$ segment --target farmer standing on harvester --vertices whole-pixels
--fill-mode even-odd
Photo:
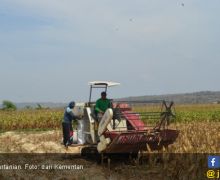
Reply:
[[[62,124],[63,132],[63,142],[64,146],[68,147],[69,145],[73,144],[73,140],[72,142],[71,138],[73,135],[72,121],[75,120],[80,120],[80,116],[79,118],[78,116],[74,115],[73,110],[75,106],[75,102],[73,100],[72,103],[71,101],[65,110],[64,115],[64,116]]]

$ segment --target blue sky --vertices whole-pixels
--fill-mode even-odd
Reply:
[[[110,90],[109,94],[110,98],[132,96],[177,93],[210,90],[220,90],[219,76],[220,58],[220,38],[219,34],[220,30],[219,12],[220,0],[209,1],[205,0],[171,0],[167,1],[161,0],[122,0],[118,1],[106,0],[83,0],[79,1],[71,0],[0,0],[0,101],[5,99],[17,102],[66,102],[73,99],[77,101],[84,101],[88,99],[88,81],[97,80],[108,80],[121,82],[121,86]]]

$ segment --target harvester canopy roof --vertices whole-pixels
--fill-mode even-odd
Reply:
[[[116,86],[120,85],[120,83],[108,81],[93,81],[88,83],[90,84],[88,85],[97,86],[105,86],[109,87]]]

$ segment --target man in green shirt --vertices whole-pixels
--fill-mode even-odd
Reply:
[[[95,110],[95,111],[97,115],[99,114],[103,115],[108,108],[111,108],[111,103],[109,99],[107,99],[107,95],[106,92],[102,92],[101,94],[101,98],[96,101]]]

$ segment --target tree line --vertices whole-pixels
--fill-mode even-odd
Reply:
[[[1,110],[10,110],[14,111],[18,109],[16,105],[15,106],[15,102],[14,104],[13,102],[8,100],[4,100],[2,103],[2,107]],[[33,109],[39,110],[43,109],[47,109],[49,108],[44,108],[41,104],[37,104],[37,106]],[[26,106],[25,109],[32,109],[34,108],[30,106]]]

